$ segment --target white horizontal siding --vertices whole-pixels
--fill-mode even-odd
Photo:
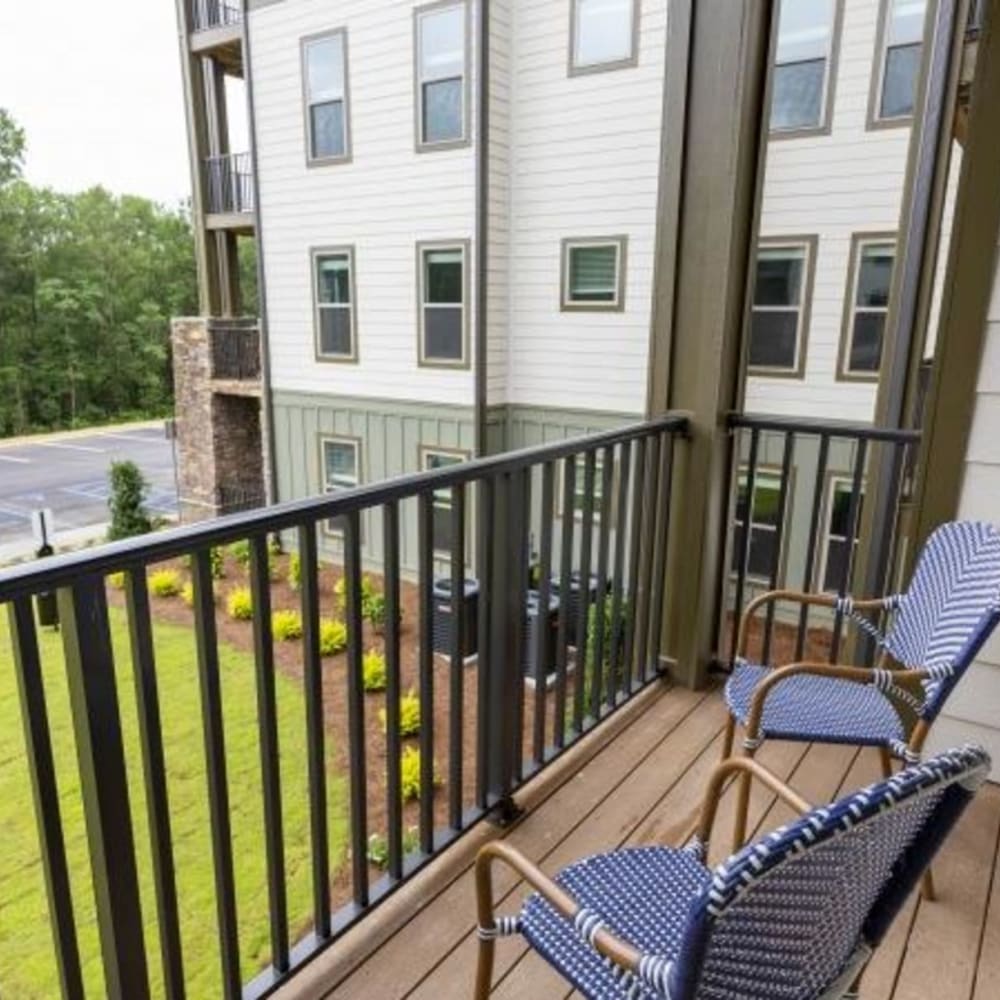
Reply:
[[[416,154],[414,124],[412,0],[343,0],[334,6],[323,0],[298,0],[262,8],[250,14],[265,275],[267,286],[273,385],[280,390],[472,404],[474,379],[470,370],[428,369],[417,366],[416,242],[423,240],[472,238],[474,230],[475,169],[473,148]],[[299,44],[303,36],[342,26],[348,29],[352,163],[307,169]],[[324,364],[315,360],[309,247],[343,244],[355,245],[359,364]]]
[[[838,382],[836,376],[849,270],[851,240],[853,233],[897,231],[910,133],[909,127],[869,130],[866,126],[879,5],[871,0],[845,0],[837,68],[831,134],[772,141],[768,147],[761,221],[761,236],[817,235],[818,246],[804,379],[749,377],[745,405],[748,411],[821,418],[850,418],[865,421],[873,419],[876,390],[875,384]]]

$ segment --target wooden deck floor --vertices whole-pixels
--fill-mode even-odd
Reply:
[[[550,872],[583,855],[629,843],[680,843],[693,828],[706,778],[718,758],[725,713],[719,693],[693,693],[675,688],[653,691],[624,718],[580,749],[579,756],[543,789],[522,821],[506,833],[507,839]],[[867,1000],[995,1000],[1000,996],[1000,879],[996,879],[1000,833],[1000,786],[989,785],[975,800],[941,856],[935,870],[940,897],[935,903],[911,898],[867,971],[861,996]],[[469,998],[476,955],[473,890],[469,862],[478,844],[499,833],[483,824],[432,871],[423,875],[387,904],[397,912],[370,918],[379,924],[360,928],[303,972],[280,996],[364,1000]],[[873,751],[774,743],[764,747],[759,758],[812,801],[825,801],[878,777],[878,759]],[[499,943],[493,996],[503,1000],[571,997],[566,984],[516,938]],[[791,817],[769,794],[755,787],[751,820],[755,830],[767,830]],[[499,912],[514,913],[526,889],[498,868]],[[716,851],[722,854],[728,845],[732,799],[720,809]],[[384,939],[374,952],[357,964],[377,934]]]

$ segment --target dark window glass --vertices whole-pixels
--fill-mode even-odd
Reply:
[[[806,256],[805,247],[779,247],[765,246],[758,250],[748,362],[751,367],[792,370],[796,367]]]
[[[850,343],[846,364],[847,372],[877,373],[881,363],[885,322],[890,293],[894,252],[893,244],[879,243],[861,244],[856,264],[857,270]]]
[[[866,245],[862,247],[856,294],[856,305],[860,307],[887,307],[890,293],[894,252],[892,245]]]
[[[912,116],[922,55],[922,45],[916,44],[891,48],[886,52],[880,114],[883,119]]]
[[[569,246],[569,301],[575,303],[606,303],[615,301],[618,293],[618,244],[593,245]]]
[[[817,127],[822,123],[824,86],[826,71],[826,58],[806,62],[777,65],[774,71],[770,128],[774,130],[791,130]]]
[[[319,158],[343,156],[346,150],[343,107],[343,101],[337,101],[314,105],[310,108],[312,144],[311,154],[313,158]]]
[[[423,142],[434,143],[461,140],[463,136],[463,82],[461,78],[424,83],[423,87]]]
[[[317,257],[318,297],[321,304],[350,304],[350,263],[347,253],[328,256]]]
[[[463,255],[461,250],[434,250],[426,252],[425,259],[426,302],[436,304],[460,304],[463,300]]]
[[[754,304],[758,306],[776,305],[781,306],[796,305],[800,302],[805,255],[803,250],[765,247],[758,252],[756,275]]]
[[[771,311],[765,310],[754,310],[751,323],[751,336],[748,361],[751,367],[794,369],[796,364],[796,348],[799,317],[798,311]]]
[[[320,308],[320,353],[325,354],[348,355],[352,354],[351,331],[351,318],[349,308]]]
[[[844,575],[848,570],[848,563],[851,558],[852,546],[848,544],[853,490],[851,483],[835,485],[832,495],[829,517],[826,560],[823,577],[823,588],[828,591],[838,591],[844,583]],[[864,499],[863,494],[859,499],[853,541],[856,546],[861,523],[861,516]]]
[[[853,334],[849,360],[850,371],[865,372],[878,372],[881,362],[883,336],[886,314],[882,312],[870,312],[858,311],[854,318]]]
[[[424,357],[430,359],[456,361],[461,360],[463,353],[463,331],[462,310],[458,308],[426,306],[425,311],[425,344]]]
[[[839,591],[843,581],[848,555],[848,542],[843,539],[831,539],[828,546],[823,585],[824,590],[832,592]]]
[[[780,480],[772,475],[759,474],[755,483],[752,519],[747,557],[747,572],[751,577],[770,578],[778,557],[777,532],[780,497]],[[738,573],[748,511],[747,481],[744,477],[738,484],[736,503],[736,522],[734,526],[731,570]]]
[[[435,491],[432,519],[433,546],[436,551],[451,552],[454,535],[452,529],[452,489],[448,487]],[[424,455],[424,468],[429,471],[458,464],[464,460],[461,456],[427,451]]]
[[[750,547],[748,554],[747,572],[750,576],[769,578],[774,567],[777,555],[776,534],[773,530],[763,529],[754,526],[751,532]]]

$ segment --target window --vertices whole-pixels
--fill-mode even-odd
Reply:
[[[434,366],[467,366],[466,277],[467,244],[425,244],[418,247],[420,332],[419,359],[422,364]]]
[[[562,258],[562,310],[621,310],[624,306],[624,282],[626,243],[625,237],[564,240]]]
[[[853,540],[849,542],[851,508],[853,492],[852,479],[832,478],[827,506],[826,530],[821,560],[821,571],[822,589],[827,592],[838,592],[845,580],[845,576],[849,580],[850,568],[858,542],[863,501],[863,491],[859,498]]]
[[[321,442],[322,472],[323,479],[322,484],[324,493],[333,494],[357,487],[360,482],[360,441],[352,438],[324,438]],[[326,531],[339,534],[340,530],[336,525],[336,519],[329,519],[326,524]]]
[[[856,238],[853,247],[851,269],[848,286],[848,305],[844,341],[841,348],[840,376],[848,378],[875,379],[878,375],[882,357],[884,331],[889,299],[895,248],[894,243],[884,238]]]
[[[635,65],[637,57],[638,0],[571,0],[570,72],[586,72]]]
[[[318,250],[313,253],[316,346],[318,358],[325,360],[357,360],[356,339],[355,334],[353,249],[349,248],[335,248],[328,250]]]
[[[467,97],[466,88],[467,16],[465,3],[446,2],[415,10],[415,53],[417,104],[417,149],[453,146],[467,142]]]
[[[434,491],[432,534],[434,552],[450,555],[453,546],[452,513],[452,490],[450,486]],[[423,448],[420,453],[423,471],[430,471],[459,464],[467,460],[469,456],[467,452],[446,450],[434,448]]]
[[[745,471],[739,475],[733,539],[731,569],[734,574],[739,572],[744,535],[748,521],[750,526],[750,538],[747,552],[746,575],[752,579],[769,581],[778,564],[778,531],[780,507],[781,477],[758,470],[754,480],[752,509],[749,504],[748,487],[748,475]]]
[[[883,0],[879,41],[879,50],[876,55],[876,90],[875,106],[871,115],[874,123],[890,123],[912,117],[922,58],[922,45],[926,0]]]
[[[767,374],[784,374],[801,375],[804,368],[804,344],[811,284],[811,269],[814,243],[765,244],[758,248],[754,296],[752,308],[748,363],[751,370]]]
[[[347,37],[346,28],[303,40],[303,70],[307,126],[307,158],[310,163],[321,163],[347,160],[350,155],[347,70]]]
[[[784,0],[781,4],[777,49],[773,77],[770,128],[774,132],[824,129],[828,125],[831,101],[834,46],[840,0]]]

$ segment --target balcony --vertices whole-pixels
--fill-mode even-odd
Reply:
[[[241,233],[253,233],[255,209],[253,177],[249,153],[212,156],[205,159],[206,224],[209,229],[226,229]]]
[[[199,55],[212,55],[223,64],[227,73],[242,77],[242,6],[235,0],[190,0],[189,22],[191,31],[190,40],[191,51]]]
[[[24,733],[0,766],[36,804],[37,832],[23,808],[0,807],[11,898],[33,897],[31,916],[0,949],[24,960],[0,965],[4,995],[99,995],[144,997],[468,996],[474,952],[470,860],[483,840],[505,835],[549,869],[579,855],[634,840],[680,840],[691,829],[707,774],[719,753],[725,711],[715,682],[699,693],[670,686],[664,609],[683,582],[670,575],[671,503],[688,445],[686,417],[676,413],[634,426],[282,504],[0,573],[0,601],[9,604],[11,658],[0,731]],[[726,576],[719,594],[719,666],[727,663],[731,623],[752,587],[803,576],[839,591],[859,576],[880,583],[852,543],[861,522],[861,484],[888,462],[892,525],[907,498],[907,455],[917,435],[849,425],[734,417]],[[1000,828],[1000,789],[988,788],[970,811],[939,866],[940,902],[912,901],[865,980],[864,998],[990,997],[999,972],[993,951],[979,946],[1000,934],[1000,902],[990,896]],[[772,743],[760,758],[818,802],[876,775],[879,758],[847,748]],[[789,617],[779,609],[754,638],[757,651],[835,656],[845,632],[838,617]],[[501,947],[498,997],[566,995],[547,969],[512,942]],[[57,592],[61,633],[40,630],[31,602]],[[753,799],[753,824],[762,831],[787,819],[770,795]],[[831,475],[849,484],[833,531],[826,515]],[[436,577],[445,522],[449,592],[469,600],[441,600]]]
[[[212,318],[208,323],[211,352],[211,379],[216,382],[239,383],[229,389],[239,392],[244,391],[246,383],[254,394],[259,394],[261,374],[261,353],[260,330],[256,319],[226,319]]]

